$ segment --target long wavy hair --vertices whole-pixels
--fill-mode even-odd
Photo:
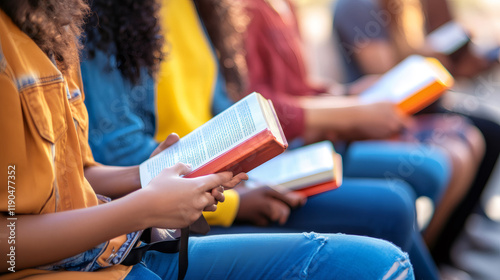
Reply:
[[[0,0],[0,7],[24,33],[28,35],[38,46],[44,53],[56,60],[61,71],[65,72],[72,66],[77,65],[80,47],[78,38],[82,31],[81,27],[88,12],[88,6],[84,0],[46,0],[42,1],[34,0]]]
[[[245,12],[243,1],[227,0],[194,0],[200,17],[204,23],[217,54],[222,73],[226,81],[226,86],[229,97],[236,101],[242,98],[245,94],[247,78],[247,70],[245,58],[243,35],[249,20]]]
[[[92,13],[84,28],[86,34],[84,43],[87,55],[92,59],[95,55],[95,51],[100,50],[109,55],[114,55],[116,58],[117,67],[123,76],[133,84],[137,84],[141,77],[141,69],[147,69],[149,75],[154,77],[157,73],[159,68],[159,64],[163,58],[162,50],[163,40],[160,28],[160,23],[158,18],[159,4],[156,0],[92,0],[91,5],[91,9]]]

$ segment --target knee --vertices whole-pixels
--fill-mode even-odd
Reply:
[[[396,279],[414,279],[414,275],[413,268],[408,255],[395,245],[387,241],[380,239],[362,236],[348,235],[325,235],[328,239],[324,247],[315,259],[313,266],[320,265],[319,262],[324,261],[328,261],[328,258],[333,257],[337,260],[337,265],[345,267],[354,264],[361,269],[353,271],[345,271],[333,272],[332,279]]]
[[[486,148],[486,143],[482,133],[480,131],[477,127],[473,126],[470,126],[465,133],[465,137],[468,145],[470,148],[471,153],[474,160],[477,163],[481,162],[481,161],[484,156]]]

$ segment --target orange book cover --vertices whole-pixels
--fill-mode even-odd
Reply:
[[[423,109],[441,97],[454,83],[454,79],[448,71],[436,58],[424,57],[417,55],[411,55],[386,73],[372,86],[360,95],[362,102],[370,103],[384,101],[391,101],[395,103],[401,111],[407,114],[413,114]]]
[[[233,171],[234,173],[247,172],[285,151],[288,145],[271,102],[257,93],[252,93],[179,140],[179,141],[154,157],[147,160],[140,165],[140,171],[141,185],[144,187],[165,168],[172,166],[179,162],[190,164],[194,170],[185,177],[195,177],[223,171]]]
[[[276,157],[253,170],[248,173],[249,177],[248,187],[269,186],[281,192],[293,191],[309,196],[335,189],[341,186],[343,177],[342,170],[342,156],[336,152],[331,142],[327,141],[323,141],[288,151]]]

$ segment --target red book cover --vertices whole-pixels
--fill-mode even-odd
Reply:
[[[193,167],[193,171],[185,177],[195,177],[223,171],[231,171],[235,174],[242,172],[247,172],[259,165],[280,154],[286,150],[288,144],[271,102],[257,93],[252,93],[209,121],[182,138],[176,143],[154,157],[143,162],[140,166],[141,185],[145,187],[151,179],[158,175],[163,169],[174,165],[178,162],[189,164]]]

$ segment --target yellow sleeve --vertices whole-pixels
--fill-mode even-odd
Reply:
[[[228,190],[224,192],[225,198],[225,202],[217,204],[217,210],[214,212],[202,212],[207,221],[211,226],[222,226],[227,227],[231,226],[235,219],[239,208],[239,200],[240,202],[239,194],[234,190]]]

